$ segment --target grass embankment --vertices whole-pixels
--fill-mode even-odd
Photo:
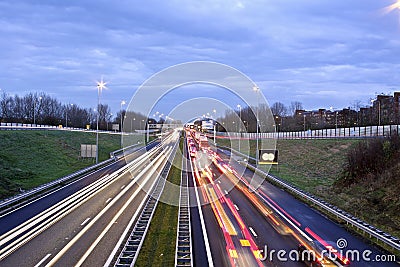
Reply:
[[[343,184],[340,182],[343,178],[348,152],[363,141],[351,139],[333,139],[331,140],[309,139],[303,140],[277,140],[277,147],[279,154],[279,166],[272,166],[270,173],[279,177],[302,189],[307,191],[327,201],[373,225],[398,237],[400,236],[400,185],[398,178],[400,174],[400,163],[380,174],[371,175],[350,184]],[[255,141],[250,141],[251,155],[255,155]],[[398,174],[396,180],[394,177]]]
[[[175,261],[176,236],[177,228],[178,207],[176,206],[160,202],[158,204],[142,247],[137,260],[134,266],[173,266]],[[181,166],[182,160],[182,155],[178,152],[175,156],[174,161],[168,176],[167,180],[174,184],[180,185],[181,175],[181,169],[175,166]],[[179,146],[182,152],[183,138],[181,138]],[[175,199],[179,199],[179,195],[177,195]],[[174,196],[169,196],[166,198],[170,198]],[[165,190],[162,194],[166,194]]]
[[[84,132],[52,131],[0,131],[0,199],[2,199],[19,193],[20,189],[27,190],[69,174],[73,172],[91,165],[95,163],[94,159],[80,159],[80,144],[96,144],[96,134]],[[120,135],[99,134],[99,162],[109,158],[109,153],[120,148]]]

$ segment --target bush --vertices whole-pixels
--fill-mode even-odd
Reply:
[[[372,139],[360,142],[350,150],[347,155],[342,177],[337,181],[346,186],[359,182],[381,173],[387,169],[398,164],[400,161],[400,140],[399,135],[395,134],[390,137]]]

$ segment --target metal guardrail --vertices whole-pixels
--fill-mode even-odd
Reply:
[[[337,207],[315,196],[310,193],[298,188],[283,180],[276,176],[266,173],[255,166],[247,162],[241,161],[240,164],[244,165],[248,168],[265,177],[269,180],[274,182],[298,196],[302,197],[316,205],[322,209],[338,217],[355,227],[364,232],[380,240],[389,246],[395,249],[400,250],[400,239],[372,226],[358,218],[349,213],[344,211]],[[256,159],[233,149],[223,146],[217,146],[226,149],[227,149],[238,155],[243,156],[255,162],[256,162]]]
[[[193,266],[192,252],[191,229],[189,199],[188,181],[187,164],[187,158],[182,156],[182,165],[180,193],[180,197],[178,219],[177,235],[176,242],[175,267],[188,266]],[[185,166],[183,166],[185,162]]]
[[[114,158],[110,158],[110,159],[88,167],[84,169],[78,171],[71,174],[52,181],[50,182],[17,195],[0,201],[0,209],[13,204],[43,191],[60,184],[75,178],[79,176],[89,172],[97,168],[99,168],[105,166],[110,163],[114,162]]]
[[[176,144],[172,151],[170,156],[162,170],[161,175],[159,175],[157,183],[152,190],[146,203],[138,219],[125,244],[114,265],[118,267],[123,267],[134,266],[147,233],[150,223],[155,211],[159,201],[160,196],[163,191],[166,180],[172,164],[172,156],[176,154]]]

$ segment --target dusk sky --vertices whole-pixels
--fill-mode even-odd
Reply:
[[[64,103],[75,103],[85,107],[95,107],[97,99],[96,81],[103,75],[109,89],[103,92],[102,102],[111,105],[114,114],[119,110],[121,100],[129,101],[137,88],[152,75],[172,65],[190,61],[214,61],[232,66],[245,74],[258,84],[270,104],[279,101],[289,105],[291,101],[301,101],[306,109],[348,107],[357,99],[365,105],[378,93],[388,94],[400,89],[400,9],[389,10],[384,8],[394,4],[396,0],[278,0],[250,1],[230,0],[180,1],[90,1],[86,0],[68,1],[2,1],[0,3],[0,70],[0,92],[23,95],[28,92],[45,92],[57,98]]]

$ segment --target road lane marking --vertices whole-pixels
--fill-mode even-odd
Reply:
[[[90,219],[91,218],[88,218],[82,222],[81,225],[82,226],[86,224]]]
[[[108,198],[106,202],[107,204],[110,200],[111,201],[112,198]]]
[[[224,190],[225,195],[229,194],[228,193],[227,190]]]
[[[58,253],[46,266],[52,266],[65,254],[68,249],[74,245],[83,234],[86,233],[91,226],[106,212],[114,205],[114,203],[118,201],[132,186],[136,184],[135,182],[132,182],[112,200],[99,214],[97,214],[95,218],[88,224],[62,249]],[[81,265],[84,260],[93,249],[93,244],[92,243],[91,249],[87,250],[83,257],[81,259],[76,266],[77,266]],[[158,162],[162,156],[166,156],[162,153],[161,153],[156,157],[155,161]],[[130,197],[133,198],[131,197],[135,198],[139,191],[140,190],[136,190],[134,194]],[[144,171],[142,174],[137,177],[137,179],[144,175],[145,173]],[[149,166],[154,168],[152,170],[154,174],[155,169],[152,165]],[[101,239],[96,239],[97,244],[100,240]],[[145,168],[147,172],[149,168]]]
[[[255,238],[256,237],[258,236],[252,227],[249,227],[249,229]]]
[[[243,247],[250,247],[250,243],[249,240],[245,239],[240,239],[240,242]]]
[[[125,186],[124,184],[122,187],[121,185],[121,191]]]
[[[234,206],[237,211],[239,211],[239,209],[237,205],[235,203]]]
[[[48,259],[51,255],[52,254],[47,254],[41,261],[34,266],[34,267],[38,267]]]
[[[207,258],[209,266],[210,267],[214,267],[214,265],[211,253],[208,236],[206,228],[204,219],[198,191],[198,187],[197,183],[196,178],[192,176],[192,177],[194,184],[196,199],[198,212],[199,214],[200,220],[203,236],[204,241],[206,250]],[[194,162],[190,161],[190,165],[192,170],[193,170],[193,163]]]
[[[97,245],[106,234],[113,225],[113,224],[117,223],[117,220],[126,209],[136,197],[137,194],[141,191],[140,189],[144,187],[144,184],[148,182],[153,176],[157,169],[164,163],[164,160],[168,159],[170,155],[167,158],[166,154],[173,152],[173,149],[166,149],[164,154],[159,154],[165,157],[160,160],[158,159],[155,165],[149,167],[153,167],[145,178],[145,182],[144,182],[142,187],[135,191],[124,205],[112,219],[110,222],[97,238],[91,245],[75,266],[76,267],[80,267]],[[143,198],[143,201],[139,204],[140,208],[137,209],[134,215],[135,219],[138,216],[142,206],[143,206],[146,201],[146,198]],[[156,184],[158,179],[155,179],[150,188],[154,188]]]

